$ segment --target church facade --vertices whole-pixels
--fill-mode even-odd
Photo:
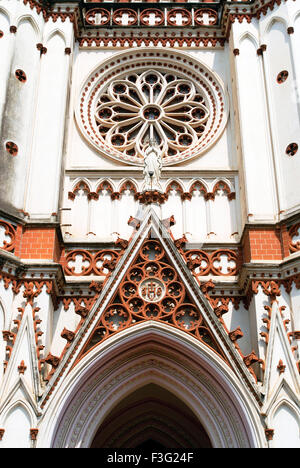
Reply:
[[[257,448],[300,447],[300,187],[299,183],[300,105],[300,5],[299,0],[198,1],[72,1],[0,0],[0,330],[0,447],[57,448]]]

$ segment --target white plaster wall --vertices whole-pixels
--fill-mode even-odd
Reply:
[[[30,433],[31,423],[30,416],[28,412],[25,407],[21,404],[16,404],[9,412],[5,420],[4,427],[5,425],[5,434],[2,441],[1,446],[4,448],[30,448],[31,443],[30,440]]]
[[[135,217],[137,210],[137,203],[134,199],[134,192],[130,190],[125,190],[121,195],[120,200],[118,200],[117,209],[117,227],[116,225],[117,232],[120,238],[128,240],[131,236],[133,232],[132,227],[128,225],[128,221],[130,216]]]
[[[112,201],[110,196],[110,192],[106,190],[101,190],[98,200],[91,200],[91,214],[90,230],[93,234],[92,233],[93,237],[98,238],[105,240],[111,241],[112,237],[113,228],[113,224]]]
[[[26,177],[32,142],[32,126],[34,111],[37,81],[39,69],[39,53],[35,46],[39,41],[37,27],[31,18],[24,17],[18,25],[15,40],[15,46],[11,66],[6,97],[6,102],[3,119],[1,145],[3,163],[7,170],[1,169],[1,186],[7,188],[0,197],[20,209],[24,209],[24,194],[26,181]],[[5,149],[5,145],[7,141],[13,141],[18,147],[18,152],[17,156],[10,155]],[[26,82],[21,82],[14,76],[17,69],[23,70],[26,74],[27,78]]]
[[[71,219],[72,227],[71,231],[73,236],[79,238],[86,240],[87,235],[89,231],[89,207],[90,203],[88,199],[87,194],[83,189],[79,189],[77,193],[75,198],[72,204],[72,217]]]
[[[162,206],[162,216],[164,220],[174,215],[175,221],[175,225],[170,229],[175,239],[182,237],[184,228],[183,223],[183,205],[180,194],[176,189],[171,189],[168,194],[168,199]]]
[[[51,346],[49,350],[52,354],[56,356],[60,356],[63,350],[67,343],[65,339],[60,336],[64,328],[71,331],[75,331],[77,327],[81,317],[75,313],[74,303],[72,301],[66,311],[64,308],[64,304],[60,302],[58,309],[54,312],[54,316],[52,334]]]
[[[70,56],[64,53],[68,42],[64,35],[59,31],[54,30],[44,45],[47,49],[47,53],[41,57],[41,66],[34,134],[34,142],[29,181],[27,192],[26,210],[34,217],[50,217],[52,213],[57,212],[61,164],[65,126],[65,115],[68,90],[67,88]]]
[[[299,331],[300,329],[300,291],[296,287],[294,283],[290,294],[291,305],[292,313],[293,311],[294,330]]]
[[[228,241],[232,239],[232,235],[234,232],[233,220],[232,220],[230,204],[233,202],[228,200],[226,192],[222,190],[218,190],[213,201],[211,201],[210,206],[211,210],[210,219],[210,232],[214,232],[214,239],[223,241],[224,240]]]
[[[130,216],[139,218],[139,205],[134,199],[134,192],[130,193],[123,192],[117,199],[112,199],[110,190],[98,190],[99,185],[103,179],[97,178],[97,171],[88,177],[70,178],[66,175],[62,208],[62,224],[66,240],[112,242],[115,233],[127,235],[132,230],[126,226]],[[221,242],[237,242],[240,229],[237,225],[238,211],[238,199],[229,199],[225,190],[216,190],[215,200],[206,200],[197,187],[191,191],[191,199],[182,200],[182,192],[188,192],[193,184],[199,182],[206,188],[207,192],[211,192],[220,179],[211,178],[195,179],[185,179],[178,178],[171,180],[162,180],[162,191],[168,191],[168,198],[161,206],[161,218],[166,219],[174,215],[176,223],[171,230],[174,236],[179,239],[184,233],[190,243],[208,242],[217,240]],[[105,179],[110,185],[112,191],[118,192],[125,180],[120,178]],[[233,194],[236,190],[235,181],[224,180]],[[133,179],[136,186],[135,190],[139,192],[142,188],[142,180]],[[98,192],[99,198],[89,197],[89,192]],[[70,191],[76,196],[72,200],[68,194]],[[169,190],[170,184],[174,189]]]
[[[126,170],[130,175],[130,168],[137,170],[135,166],[126,165],[103,156],[90,146],[78,129],[74,113],[78,105],[80,93],[83,84],[91,72],[105,60],[122,50],[117,48],[113,50],[107,49],[80,48],[77,46],[74,52],[74,57],[72,73],[72,82],[69,111],[68,115],[69,125],[67,133],[66,154],[66,167],[68,171],[75,170],[79,173],[81,169],[92,173],[98,171],[109,171],[111,177],[115,173]],[[231,242],[237,239],[231,235],[237,230],[237,220],[240,220],[240,209],[233,200],[229,206],[226,201],[220,204],[218,196],[215,204],[205,203],[205,212],[203,203],[196,208],[195,199],[183,203],[177,194],[177,198],[171,194],[167,202],[162,206],[163,218],[175,215],[176,225],[172,228],[173,236],[179,238],[185,233],[191,242],[215,241],[207,234],[212,231],[217,231],[217,239],[226,242]],[[126,204],[124,196],[110,204],[108,200],[101,206],[98,200],[89,202],[89,220],[87,221],[82,209],[74,211],[77,202],[71,202],[66,200],[67,187],[69,178],[65,175],[63,208],[71,206],[72,212],[64,212],[62,224],[74,224],[70,228],[66,226],[64,230],[73,240],[77,237],[82,239],[88,225],[86,240],[93,240],[110,241],[112,233],[116,232],[122,237],[127,237],[131,234],[126,225],[130,216],[135,216],[136,206],[128,199]],[[235,130],[234,121],[231,116],[232,110],[230,71],[228,60],[228,47],[223,50],[199,50],[193,49],[188,52],[213,69],[224,82],[224,86],[229,92],[229,119],[225,130],[223,134],[211,149],[199,157],[180,165],[180,169],[192,176],[194,171],[211,169],[215,171],[233,169],[237,168],[235,141]],[[108,218],[102,225],[99,219],[103,219],[104,210],[110,218],[109,205],[113,213],[112,223]],[[225,224],[218,221],[220,217],[219,213],[226,209]],[[211,227],[213,213],[207,211],[214,210],[215,214],[213,222],[215,228]]]
[[[246,309],[242,303],[240,303],[237,311],[234,307],[231,301],[228,306],[228,312],[223,315],[223,319],[229,331],[234,331],[238,327],[240,327],[243,333],[243,337],[238,340],[238,344],[243,354],[245,355],[249,354],[252,350],[251,336],[250,329],[249,311]]]
[[[0,370],[0,379],[2,380],[3,375],[3,371],[4,371],[2,363],[5,361],[5,350],[6,342],[4,341],[2,333],[1,332],[0,339],[0,365],[1,363]],[[5,311],[1,302],[0,300],[0,329],[1,331],[5,330]]]
[[[296,82],[295,78],[293,61],[291,54],[291,42],[289,34],[287,32],[287,24],[283,21],[273,19],[269,24],[262,39],[268,47],[264,56],[265,71],[268,90],[268,94],[272,135],[276,166],[276,172],[277,176],[280,201],[280,210],[292,210],[299,206],[299,200],[300,192],[297,175],[300,166],[299,159],[299,152],[294,156],[288,156],[286,153],[287,146],[292,143],[297,143],[300,147],[299,131],[299,103],[296,98],[295,93],[295,86]],[[281,84],[277,83],[277,75],[284,70],[288,71],[289,75],[287,80]]]
[[[237,28],[236,35],[241,38],[237,45],[240,54],[235,57],[235,65],[237,78],[240,122],[244,172],[247,204],[247,215],[250,221],[261,220],[274,220],[276,215],[276,200],[274,190],[274,184],[272,174],[272,162],[271,145],[268,135],[268,118],[264,88],[261,59],[257,54],[258,44],[255,38],[246,30],[243,35],[241,29]]]
[[[1,126],[3,112],[5,104],[6,98],[7,85],[10,67],[11,57],[11,48],[14,37],[10,34],[9,29],[9,22],[10,24],[8,13],[0,8],[0,29],[3,34],[2,38],[0,40],[0,53],[1,57],[0,78],[0,84],[1,82],[0,91],[0,124]]]
[[[297,101],[297,103],[299,108],[300,90],[300,72],[299,51],[299,47],[298,47],[300,39],[300,14],[298,10],[294,19],[294,21],[293,28],[294,26],[294,32],[295,33],[290,36],[291,44],[291,51],[293,58],[293,63],[295,67],[295,72],[296,78],[294,86],[294,90],[293,94],[296,101]]]
[[[186,231],[188,234],[189,241],[191,237],[191,242],[203,241],[206,239],[208,230],[207,223],[207,204],[205,200],[203,195],[198,191],[193,191],[191,201],[185,201],[186,221]]]
[[[300,448],[300,435],[299,414],[296,413],[289,404],[282,403],[277,410],[274,415],[273,421],[274,435],[272,443],[272,448]]]

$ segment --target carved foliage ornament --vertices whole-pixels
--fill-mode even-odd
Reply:
[[[98,68],[88,79],[81,91],[77,119],[84,136],[101,153],[113,158],[142,166],[144,156],[149,140],[155,140],[162,155],[163,165],[170,165],[199,155],[210,147],[220,135],[226,123],[227,113],[226,98],[221,83],[213,73],[193,58],[179,52],[140,49],[118,54]]]

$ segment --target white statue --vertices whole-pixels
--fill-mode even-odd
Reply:
[[[160,184],[160,178],[162,166],[162,157],[157,144],[155,140],[149,140],[149,145],[145,151],[144,162],[144,171],[143,169],[144,178],[143,191],[151,191],[155,190],[162,191],[162,188]]]

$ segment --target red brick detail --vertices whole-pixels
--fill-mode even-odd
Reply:
[[[53,260],[58,262],[60,257],[60,249],[59,242],[57,236],[56,229],[49,227],[25,227],[23,231],[22,239],[21,239],[19,252],[18,253],[21,258],[26,259],[46,259]]]
[[[16,256],[20,256],[21,249],[22,233],[23,230],[21,225],[17,225],[16,231],[15,244],[15,248],[14,253]]]
[[[54,243],[53,260],[57,263],[59,263],[61,255],[61,247],[56,231],[55,233]]]
[[[243,249],[243,256],[246,263],[257,260],[282,260],[284,257],[289,255],[288,250],[288,234],[285,226],[277,228],[262,228],[255,226],[257,227],[249,228],[244,234],[242,243]]]
[[[281,236],[282,252],[283,258],[288,257],[290,254],[290,239],[289,232],[286,225],[282,225],[281,228]]]

